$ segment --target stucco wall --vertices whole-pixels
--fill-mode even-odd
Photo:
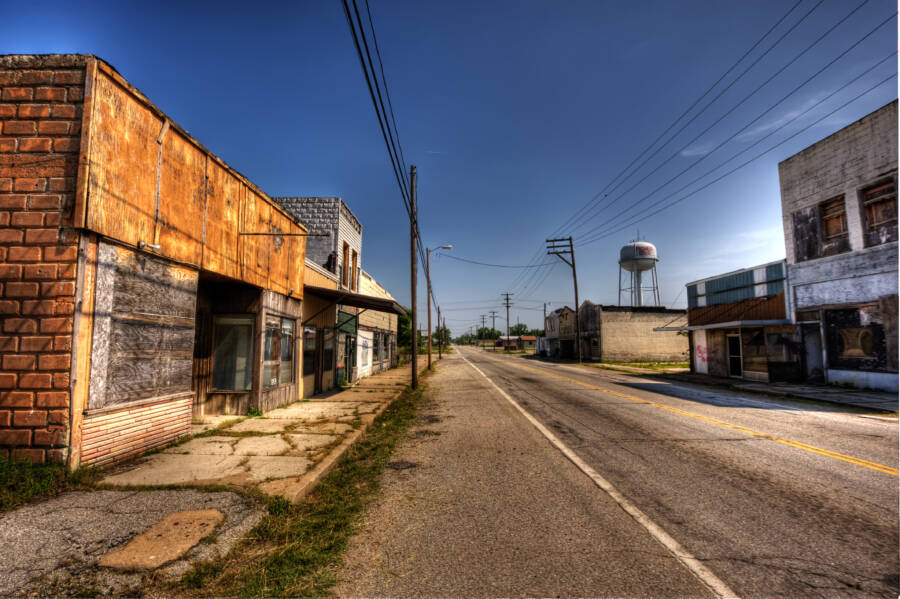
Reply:
[[[601,336],[602,358],[605,360],[620,361],[642,360],[647,361],[689,361],[689,342],[687,335],[680,335],[676,332],[654,332],[653,328],[668,325],[678,314],[671,311],[660,312],[614,311],[602,310]]]

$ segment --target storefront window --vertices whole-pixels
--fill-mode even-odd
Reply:
[[[253,353],[252,344],[254,316],[217,316],[214,320],[213,340],[214,344],[213,357],[213,389],[228,391],[247,391],[251,389],[252,375],[252,359]]]
[[[294,320],[273,316],[269,316],[266,320],[263,365],[263,387],[270,388],[293,382],[293,358]]]
[[[316,329],[311,327],[304,327],[303,332],[303,376],[313,375],[315,373],[316,343]]]
[[[886,348],[884,330],[879,311],[873,306],[863,306],[853,309],[825,310],[827,348],[831,368],[878,371],[887,369]]]

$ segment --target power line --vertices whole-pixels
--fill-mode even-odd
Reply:
[[[535,268],[551,264],[550,262],[534,265],[506,265],[486,263],[460,257],[445,253],[436,255],[447,258],[468,263],[489,267],[515,269],[520,269]]]
[[[676,151],[642,178],[606,205],[608,207],[615,203],[634,189],[648,178],[657,172],[672,160],[680,155],[685,150],[736,110],[779,75],[803,56],[865,5],[870,0],[864,0],[862,2],[820,36],[812,43],[807,46],[751,92],[743,97],[738,103],[734,105],[711,124]],[[593,216],[585,219],[574,229],[582,227],[591,219],[599,214],[599,212]],[[793,28],[787,32],[774,44],[777,45]],[[693,119],[678,131],[679,134]],[[874,32],[874,30],[861,39],[865,39]],[[810,11],[804,17],[809,15],[821,2]],[[758,61],[757,59],[748,69],[753,67]],[[713,101],[722,95],[720,93]],[[882,27],[883,23],[875,28]],[[853,48],[856,44],[846,51],[848,51]],[[863,41],[859,40],[857,44]],[[663,148],[661,147],[657,152]]]
[[[714,148],[669,179],[607,220],[604,224],[593,228],[583,234],[587,236],[592,234],[598,230],[608,228],[611,221],[617,220],[669,184],[676,180],[713,154],[765,116],[855,48],[882,27],[894,19],[897,13],[895,13],[883,21],[800,84],[794,88],[740,129],[721,142]],[[880,61],[813,106],[817,106],[840,90],[844,89],[897,53],[893,53]],[[644,178],[635,185],[638,185],[648,179]],[[683,190],[686,186],[673,192],[677,193]],[[694,138],[686,147],[698,139]],[[684,149],[676,151],[676,155]]]
[[[380,110],[373,84],[374,70],[371,77],[363,53],[360,37],[364,38],[365,34],[360,21],[359,26],[359,33],[357,33],[357,26],[354,22],[347,0],[342,0],[345,14],[364,74],[367,86],[389,156],[394,173],[408,216],[412,219],[412,213],[410,208],[408,188],[406,184],[405,171],[400,170],[398,158],[394,153],[393,144],[386,128],[386,118]],[[354,8],[356,8],[355,0],[353,0]]]
[[[554,231],[554,235],[559,233],[572,222],[590,205],[595,201],[620,177],[626,172],[647,152],[688,114],[751,53],[758,47],[760,43],[774,31],[804,0],[799,0],[773,25],[736,61],[674,121],[647,146],[600,191],[587,202],[558,228]],[[729,87],[741,78],[747,72],[745,71],[732,82]],[[702,114],[711,103],[697,114]],[[808,13],[798,23],[805,19]],[[815,10],[821,2],[814,7]]]
[[[583,211],[595,201],[620,177],[624,174],[645,154],[700,103],[721,82],[748,56],[804,1],[799,0],[772,26],[700,96],[653,141],[646,147],[599,192],[594,196],[550,235],[559,235],[570,222],[574,222]],[[526,288],[538,279],[534,275],[529,279],[525,276],[527,271],[521,271],[512,282],[511,287],[515,288],[527,280],[525,284]],[[542,257],[544,250],[543,246],[539,246],[528,264],[533,264]],[[823,2],[820,1],[815,7],[800,19],[791,29],[792,30]],[[537,284],[536,288],[540,287],[549,275],[549,270]],[[713,102],[709,102],[695,117],[704,112]],[[748,71],[746,70],[732,82],[729,87],[742,77]],[[660,149],[670,142],[677,134],[666,141]],[[772,49],[772,45],[767,52]]]
[[[578,246],[583,246],[601,239],[657,214],[709,187],[765,155],[826,119],[855,101],[886,83],[897,76],[897,72],[893,73],[825,115],[787,138],[723,174],[693,191],[663,206],[659,209],[619,227],[599,234],[591,238],[580,242]],[[648,208],[652,208],[664,202],[662,199]],[[731,160],[730,159],[709,172],[713,172]],[[797,118],[809,112],[810,108],[803,112]],[[773,133],[783,128],[783,126],[776,129]],[[789,121],[793,122],[796,118]]]

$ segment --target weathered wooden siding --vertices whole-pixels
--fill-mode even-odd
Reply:
[[[89,150],[82,170],[88,182],[76,199],[75,215],[86,228],[131,246],[144,245],[144,249],[182,264],[213,272],[296,298],[302,298],[306,238],[277,235],[306,232],[304,228],[262,192],[195,141],[106,64],[99,62],[91,82],[94,90],[86,123]],[[240,235],[243,231],[266,235]],[[143,244],[159,245],[157,250]]]
[[[100,243],[94,303],[94,328],[88,409],[104,408],[191,390],[197,275],[195,271],[119,246]]]

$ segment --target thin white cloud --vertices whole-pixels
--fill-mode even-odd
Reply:
[[[686,148],[680,152],[680,155],[684,157],[689,157],[702,156],[708,154],[717,144],[711,142],[703,142]]]
[[[805,112],[822,99],[829,92],[819,92],[809,98],[800,105],[784,113],[778,117],[762,123],[753,128],[738,135],[737,140],[744,142],[751,141],[785,125]],[[816,111],[814,110],[804,117],[810,117],[814,115]]]

